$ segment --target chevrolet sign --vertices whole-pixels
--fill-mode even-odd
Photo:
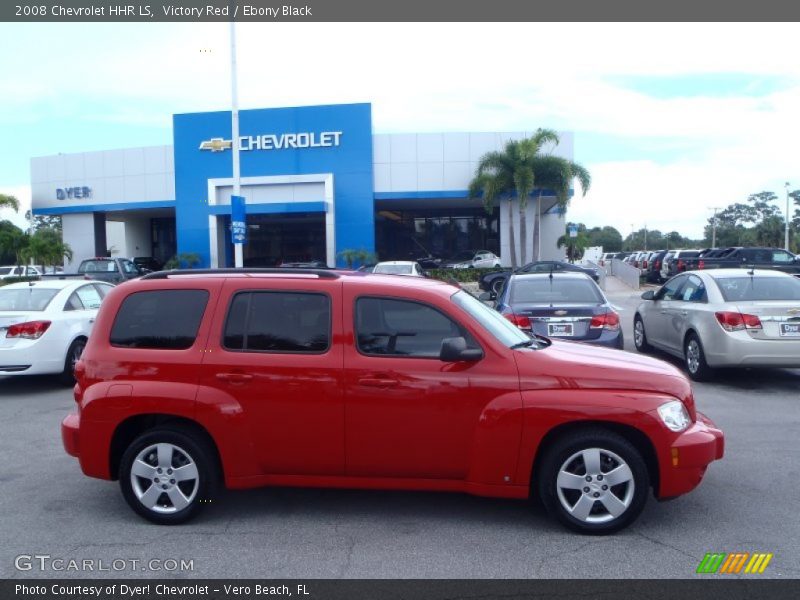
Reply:
[[[343,131],[329,131],[319,133],[311,132],[276,134],[267,134],[252,136],[239,136],[239,147],[241,151],[260,150],[270,150],[335,147],[339,147]],[[232,141],[221,138],[211,138],[200,143],[199,149],[219,152],[232,148]]]

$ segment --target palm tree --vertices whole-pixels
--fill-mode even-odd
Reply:
[[[574,262],[583,256],[584,251],[588,248],[591,242],[590,238],[585,230],[578,229],[576,237],[569,237],[569,227],[567,227],[567,233],[558,239],[557,244],[559,248],[566,247],[568,260]]]
[[[19,202],[17,198],[12,195],[0,194],[0,208],[12,208],[15,212],[19,212]]]
[[[20,253],[20,257],[26,261],[33,260],[34,264],[45,266],[45,265],[54,266],[63,264],[65,258],[70,261],[73,256],[73,252],[70,246],[63,242],[61,235],[58,231],[48,228],[42,228],[35,232],[30,236],[28,245]]]
[[[591,186],[591,176],[588,170],[579,164],[564,158],[551,155],[536,155],[531,163],[536,175],[536,182],[539,189],[539,194],[537,206],[538,214],[534,225],[533,240],[533,260],[540,260],[540,245],[541,203],[544,190],[548,189],[555,192],[557,204],[563,213],[566,209],[570,201],[569,193],[571,185],[577,179],[581,186],[583,197]]]
[[[527,218],[526,213],[528,199],[537,186],[539,190],[539,205],[545,188],[555,189],[560,205],[565,206],[568,202],[569,187],[575,177],[586,183],[585,192],[590,182],[589,173],[584,168],[569,160],[541,153],[542,147],[549,143],[559,144],[558,134],[553,130],[539,128],[532,137],[522,140],[509,141],[502,152],[498,151],[488,153],[481,158],[475,176],[469,186],[469,197],[474,198],[482,196],[485,209],[491,212],[497,199],[508,198],[510,260],[513,267],[517,266],[515,237],[513,223],[512,199],[515,194],[519,201],[519,213],[522,263],[526,262]],[[534,235],[538,235],[539,218],[534,224]],[[538,258],[537,243],[534,241],[534,258]]]

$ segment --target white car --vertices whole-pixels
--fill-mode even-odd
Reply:
[[[0,266],[0,279],[6,279],[18,277],[37,277],[42,276],[40,272],[35,266]]]
[[[457,269],[470,268],[492,268],[501,266],[501,259],[492,252],[484,250],[479,250],[475,251],[468,251],[462,252],[446,262],[443,266],[445,268],[453,268]]]
[[[373,273],[380,274],[390,274],[408,276],[425,277],[424,271],[420,265],[415,261],[386,261],[376,264],[372,271]]]
[[[17,375],[61,374],[66,382],[72,382],[74,367],[80,357],[95,320],[98,309],[103,299],[114,286],[105,282],[81,280],[51,280],[14,283],[0,288],[0,375]]]

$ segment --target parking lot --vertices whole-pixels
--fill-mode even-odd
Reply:
[[[0,573],[1,577],[56,576],[327,578],[547,578],[679,578],[691,577],[706,552],[774,552],[766,577],[800,577],[800,519],[797,514],[800,481],[800,370],[744,370],[721,373],[714,382],[694,385],[698,409],[708,414],[726,432],[726,457],[711,466],[702,485],[693,493],[668,503],[649,502],[641,518],[631,528],[611,537],[591,538],[567,532],[537,508],[524,502],[487,499],[451,494],[289,489],[266,489],[222,494],[199,519],[185,526],[161,527],[143,521],[127,507],[116,484],[83,477],[76,460],[63,453],[58,424],[74,403],[69,389],[47,378],[0,381],[0,532]],[[45,554],[54,558],[141,561],[138,567],[115,572],[16,570],[15,556]],[[620,308],[628,349],[633,351],[631,325],[639,294],[621,288],[609,292],[610,299]],[[191,571],[154,572],[141,569],[151,559],[193,560]]]

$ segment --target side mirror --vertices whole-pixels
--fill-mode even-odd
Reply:
[[[488,291],[480,294],[478,297],[479,300],[484,302],[488,302],[493,301],[496,299],[496,295],[494,292]]]
[[[480,360],[484,353],[479,349],[468,349],[465,338],[461,337],[443,338],[440,353],[440,360],[444,362],[451,362],[474,361]]]
[[[646,300],[654,300],[655,298],[655,292],[652,290],[648,290],[641,295],[641,299]]]

